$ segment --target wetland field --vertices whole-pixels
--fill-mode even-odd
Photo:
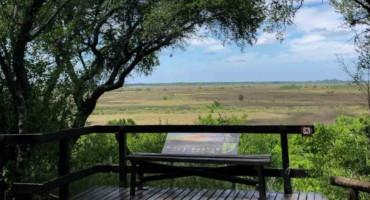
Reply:
[[[311,124],[315,122],[324,123],[332,123],[335,118],[342,114],[355,116],[367,111],[360,94],[356,88],[345,82],[343,83],[256,83],[251,84],[243,83],[192,84],[132,85],[104,94],[100,99],[94,112],[87,121],[92,125],[101,125],[112,119],[131,118],[138,124],[194,124],[200,116],[205,116],[209,115],[226,117],[247,115],[247,124]]]

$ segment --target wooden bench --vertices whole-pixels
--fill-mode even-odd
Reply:
[[[239,139],[239,134],[211,133],[168,133],[165,145],[161,153],[137,153],[127,155],[127,159],[131,162],[131,186],[130,194],[135,196],[135,187],[142,189],[143,184],[148,181],[168,179],[190,176],[197,176],[236,183],[256,186],[260,195],[259,199],[265,199],[266,195],[265,176],[263,172],[265,166],[270,164],[271,160],[270,154],[237,155],[237,150]],[[245,167],[246,171],[252,169],[257,171],[257,179],[252,179],[242,178],[228,173],[236,168]],[[206,167],[180,166],[174,166],[165,163],[186,163],[217,164],[221,167]],[[142,172],[146,168],[157,168],[166,169],[167,173],[163,173],[145,177]],[[137,180],[136,174],[139,175]]]

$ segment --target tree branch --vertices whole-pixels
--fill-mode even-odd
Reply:
[[[3,56],[1,54],[0,57],[0,65],[6,80],[7,85],[10,91],[14,98],[16,95],[16,88],[13,75],[12,74],[10,71],[10,69],[5,60]]]
[[[67,4],[70,0],[66,0],[65,3],[60,6],[52,16],[48,19],[44,25],[40,26],[40,27],[35,33],[30,36],[30,40],[34,40],[36,38],[47,28],[51,25],[52,21]]]
[[[366,5],[362,2],[358,0],[354,0],[354,2],[356,2],[358,4],[369,13],[370,13],[370,6]]]

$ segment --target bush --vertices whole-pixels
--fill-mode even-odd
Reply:
[[[209,108],[210,113],[213,113],[214,111],[214,110],[222,108],[221,104],[219,103],[221,102],[215,101],[214,100],[213,104],[207,106],[208,110]]]
[[[236,116],[226,117],[228,116],[222,116],[220,113],[219,116],[217,118],[213,118],[212,114],[208,114],[206,117],[198,116],[198,120],[196,123],[196,124],[205,125],[238,125],[244,124],[246,123],[247,115],[245,114],[240,117],[240,118]]]
[[[280,89],[300,89],[301,87],[301,86],[294,84],[290,84],[292,85],[284,85],[280,86]]]
[[[293,142],[294,147],[302,146],[306,146],[306,150],[304,153],[307,166],[311,169],[313,174],[311,174],[317,178],[311,180],[306,187],[310,187],[314,190],[322,193],[330,199],[343,199],[344,196],[347,196],[348,190],[334,186],[330,186],[329,181],[329,176],[343,176],[370,182],[370,138],[369,134],[370,130],[370,115],[363,115],[358,117],[342,116],[338,117],[332,125],[316,124],[315,127],[315,133],[312,138],[307,139],[299,138],[297,137]],[[370,195],[362,192],[362,199],[369,199]]]
[[[239,101],[243,101],[244,97],[241,93],[238,97]]]

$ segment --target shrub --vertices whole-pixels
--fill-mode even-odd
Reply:
[[[338,117],[332,125],[316,124],[315,127],[315,133],[312,138],[306,139],[300,137],[293,141],[293,145],[296,147],[301,146],[306,146],[306,150],[304,153],[306,162],[309,168],[313,170],[311,174],[317,178],[311,180],[305,188],[310,187],[314,190],[322,193],[330,199],[342,199],[344,195],[346,197],[349,190],[329,185],[329,176],[343,176],[370,182],[370,134],[370,115],[363,115],[358,117],[342,116]],[[368,199],[369,194],[362,193],[363,197],[362,199]]]
[[[231,125],[244,124],[246,123],[247,115],[245,114],[240,117],[234,116],[234,115],[230,117],[224,116],[221,115],[221,114],[216,118],[213,117],[212,114],[209,114],[204,117],[200,116],[198,116],[198,120],[196,123],[196,124],[207,125]]]
[[[300,89],[301,87],[301,86],[294,84],[290,84],[292,85],[284,85],[280,86],[280,89]]]
[[[244,97],[241,93],[238,97],[239,101],[243,101]]]
[[[213,114],[214,110],[222,108],[221,107],[221,106],[220,102],[216,101],[214,101],[213,104],[207,106],[207,107],[210,111],[211,114],[212,112]]]

